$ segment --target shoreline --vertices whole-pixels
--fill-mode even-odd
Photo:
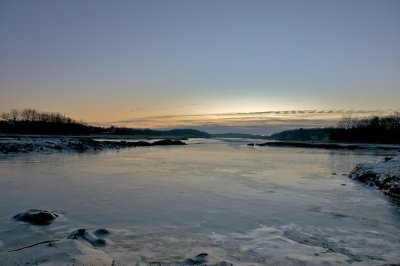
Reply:
[[[61,135],[53,134],[55,135],[48,134],[50,135],[44,134],[10,134],[0,133],[0,141],[7,138],[16,139],[21,138],[19,139],[26,138],[38,139],[47,138],[79,138],[102,139],[141,139],[141,140],[145,139],[149,140],[154,139],[165,139],[184,140],[188,138],[179,136],[165,136],[159,135],[161,136],[138,135],[130,135],[108,134],[99,134],[77,135]]]
[[[321,142],[311,142],[289,141],[269,141],[271,142],[257,143],[249,143],[248,146],[258,146],[262,147],[266,146],[273,147],[280,147],[303,148],[318,148],[334,150],[342,149],[351,150],[387,150],[400,151],[400,144],[383,144],[361,143],[341,143],[331,142],[327,143]]]
[[[135,141],[118,140],[115,136],[108,138],[101,137],[106,141],[95,140],[100,139],[93,136],[60,136],[37,136],[33,137],[29,136],[18,136],[13,137],[0,137],[0,154],[36,153],[41,152],[60,152],[64,151],[73,152],[101,151],[107,149],[121,149],[133,147],[165,146],[178,145],[188,145],[184,142],[177,139],[166,138],[162,139],[158,138],[157,140],[150,142],[141,140]]]

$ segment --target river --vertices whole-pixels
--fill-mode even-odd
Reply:
[[[347,175],[357,163],[373,161],[387,155],[394,155],[389,151],[356,151],[266,147],[248,147],[249,140],[220,139],[216,140],[190,139],[187,146],[155,147],[145,147],[82,153],[62,153],[11,155],[0,155],[0,265],[25,262],[23,253],[7,251],[41,241],[64,238],[77,228],[95,229],[106,228],[113,232],[107,238],[107,245],[98,249],[116,262],[125,265],[148,264],[155,262],[174,264],[201,253],[208,253],[209,263],[224,261],[237,265],[318,265],[323,264],[381,265],[389,263],[400,263],[400,206],[375,189],[348,179]],[[10,218],[17,213],[34,208],[53,210],[61,215],[55,222],[47,226],[36,226],[14,221]],[[71,258],[65,257],[65,263],[72,263]],[[51,265],[52,259],[42,261]]]

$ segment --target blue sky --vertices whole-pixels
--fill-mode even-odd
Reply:
[[[267,128],[279,126],[266,119],[260,119],[260,124],[246,123],[246,115],[231,123],[222,116],[210,118],[209,114],[244,113],[303,110],[335,110],[335,117],[330,112],[317,119],[306,115],[289,117],[284,127],[299,126],[293,120],[300,121],[306,126],[314,126],[316,120],[324,125],[336,120],[342,111],[356,110],[386,112],[400,109],[400,1],[394,1],[221,1],[14,1],[1,0],[0,7],[0,112],[15,108],[30,107],[46,111],[59,111],[75,118],[98,124],[114,124],[136,127],[186,127],[191,125],[217,131],[230,126],[237,131],[249,132],[247,128],[256,127],[255,133],[263,133]],[[185,123],[177,122],[176,116],[191,116]],[[148,118],[164,116],[163,123],[157,122]],[[144,117],[147,123],[140,124]]]

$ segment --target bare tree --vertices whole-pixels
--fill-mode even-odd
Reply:
[[[18,110],[14,109],[13,108],[10,112],[10,114],[11,118],[14,122],[19,120],[20,118],[20,112]]]
[[[27,109],[22,110],[21,115],[21,119],[25,121],[38,121],[39,119],[39,112],[35,110],[30,108],[25,108]]]
[[[346,129],[350,129],[356,126],[357,120],[358,119],[353,118],[351,114],[352,113],[346,113],[348,114],[344,114],[342,120],[338,122],[338,127],[341,128]]]
[[[39,113],[38,118],[39,121],[44,122],[50,122],[50,117],[49,113]]]
[[[7,121],[11,119],[11,114],[9,113],[3,112],[0,116],[0,118],[4,120],[5,121]]]

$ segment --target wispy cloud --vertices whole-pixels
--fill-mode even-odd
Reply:
[[[333,109],[325,110],[319,110],[313,109],[311,110],[284,110],[253,112],[212,113],[200,114],[178,114],[164,115],[138,116],[127,119],[111,122],[117,126],[124,126],[140,128],[173,128],[186,127],[207,129],[212,132],[212,131],[224,129],[234,129],[239,132],[253,130],[253,133],[266,134],[282,129],[304,127],[302,128],[333,126],[342,118],[344,114],[350,114],[354,116],[367,116],[379,113],[381,114],[389,111],[377,110],[337,110]],[[176,105],[169,108],[176,108],[188,105]]]
[[[204,104],[202,103],[194,103],[190,104],[186,104],[176,105],[163,107],[156,109],[159,110],[165,110],[178,109],[186,107],[198,106]]]
[[[181,108],[197,106],[203,105],[203,103],[190,103],[192,104],[188,104],[172,105],[166,106],[154,108],[150,107],[145,107],[135,108],[129,111],[129,112],[133,113],[143,111],[149,111],[153,110],[158,111],[164,111],[168,110],[181,109]]]
[[[136,108],[129,111],[131,113],[133,113],[145,110],[147,109],[144,107],[141,108]]]

